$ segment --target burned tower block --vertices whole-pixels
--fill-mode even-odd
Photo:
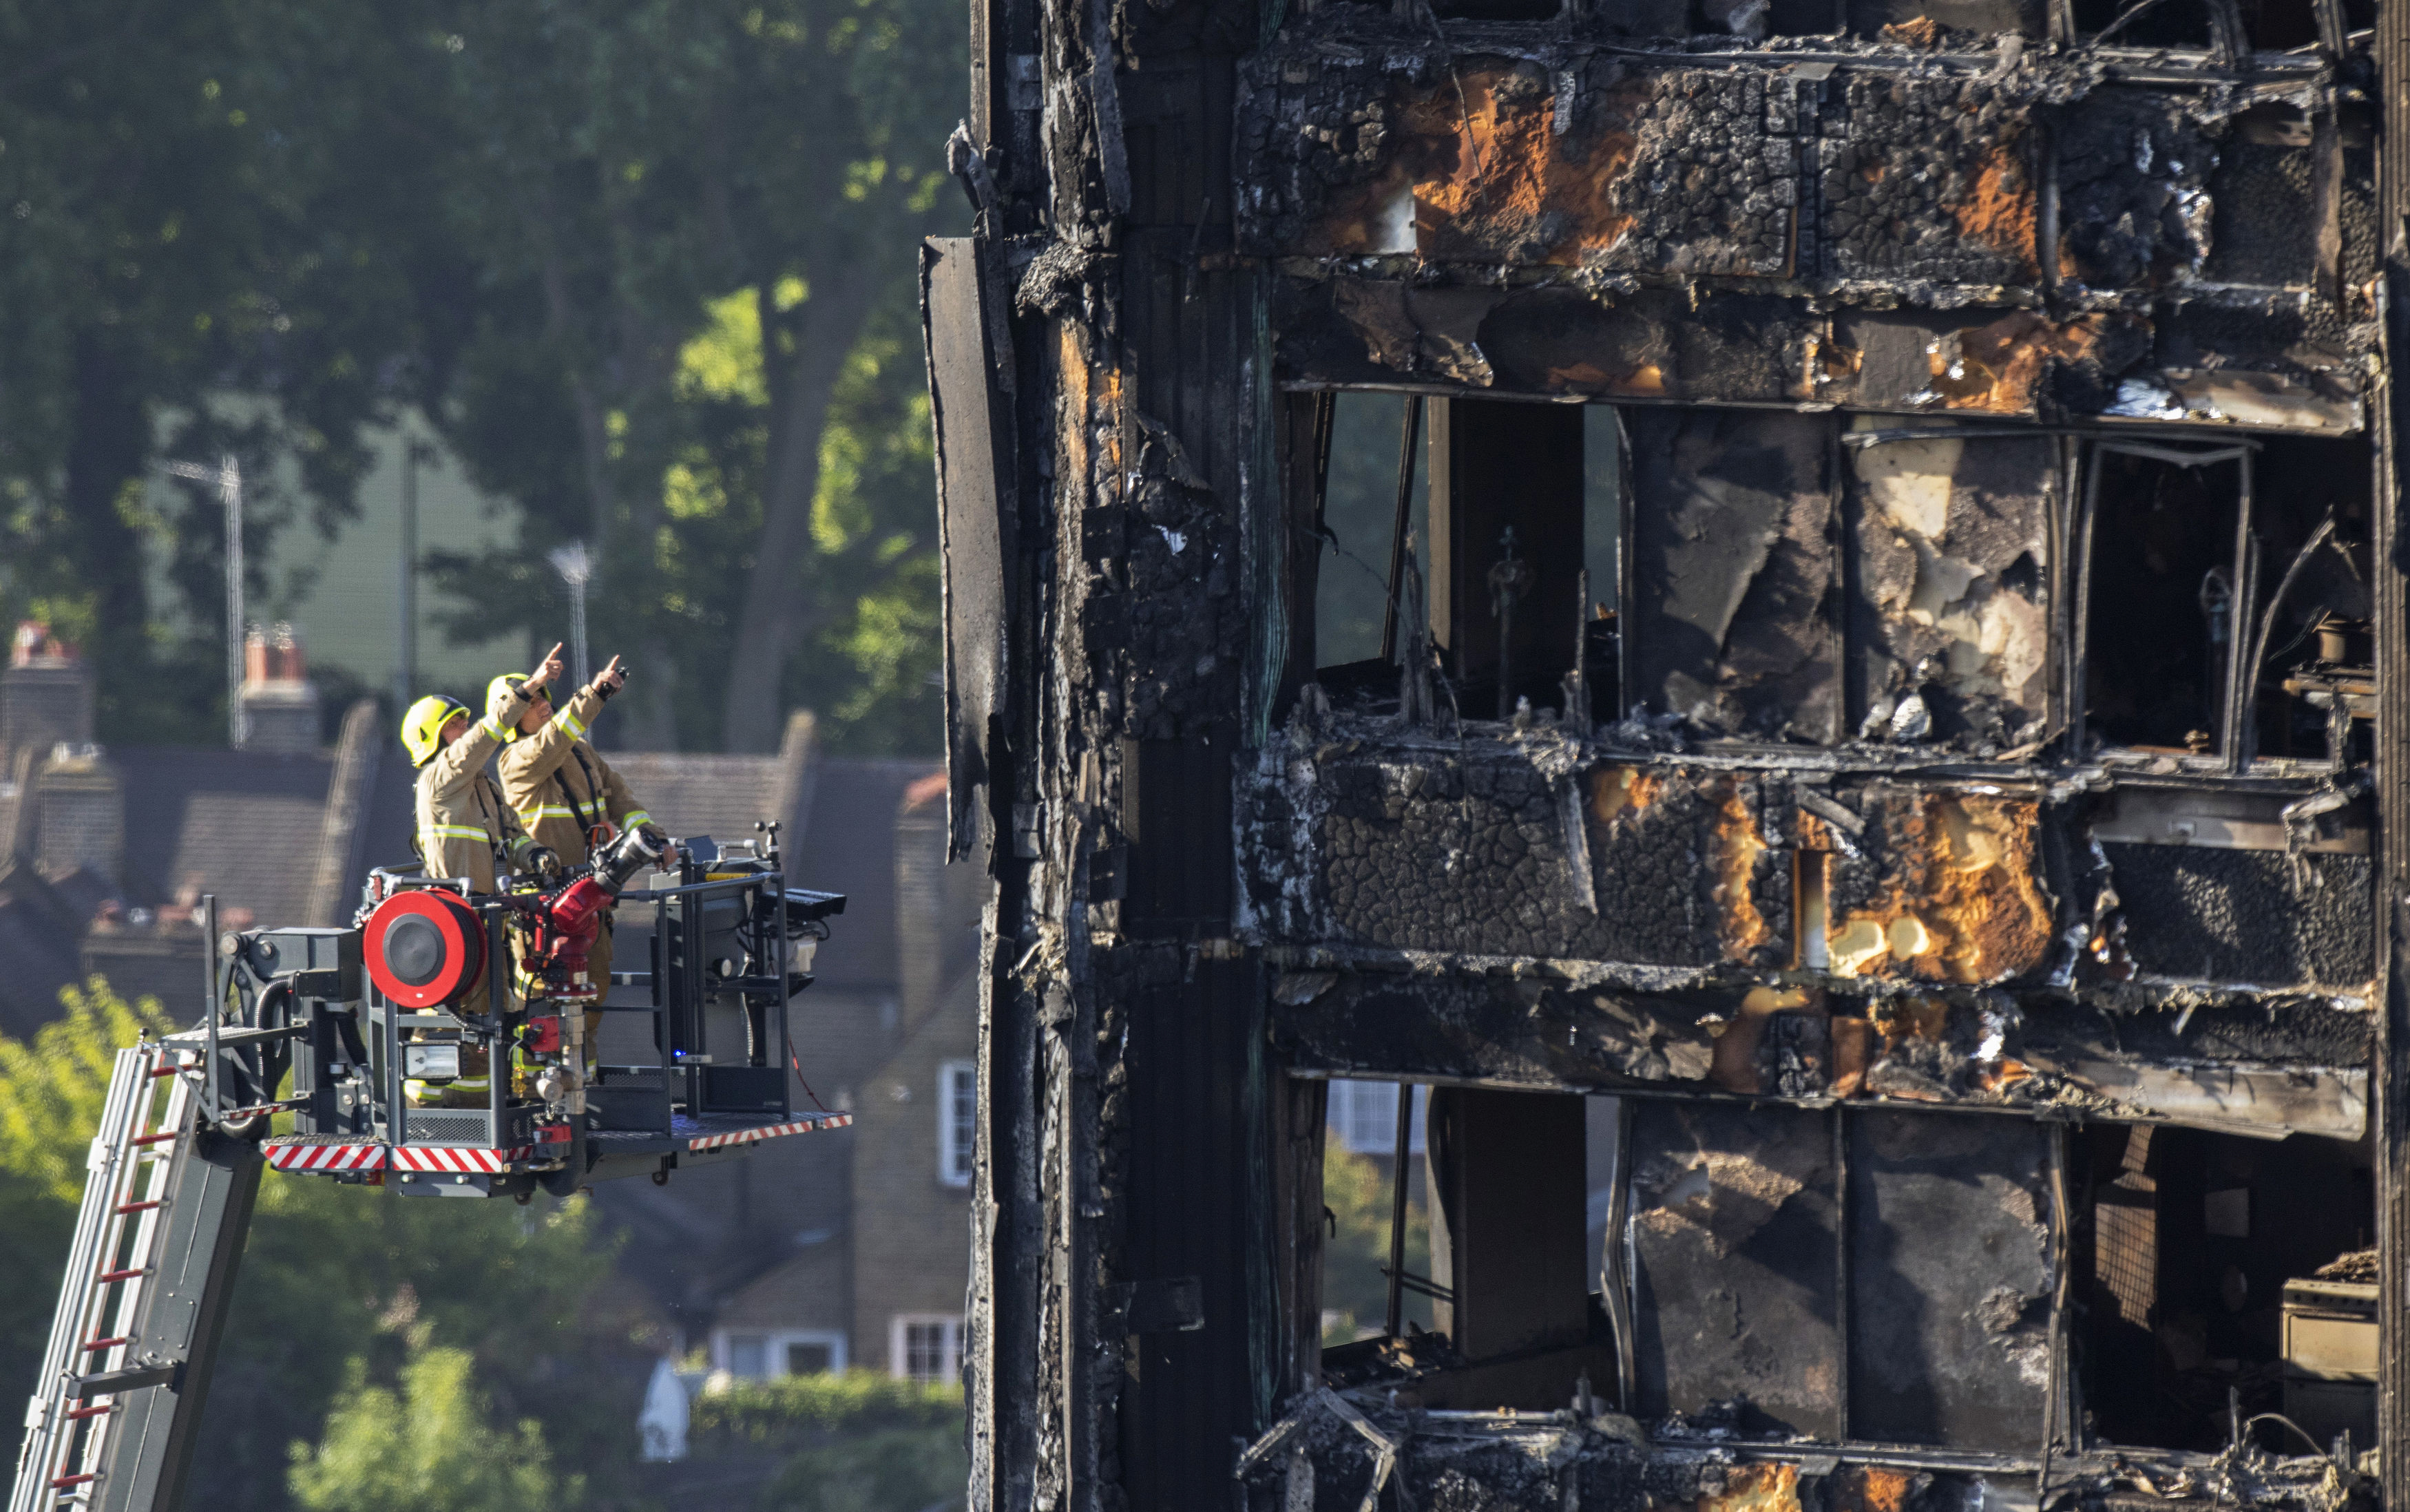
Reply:
[[[2388,0],[976,0],[968,117],[950,150],[976,229],[921,253],[945,550],[951,846],[990,879],[967,1374],[978,1508],[1692,1508],[1699,1512],[2410,1505],[2410,1114],[2404,546],[2387,354],[2406,299],[2403,180],[2386,146],[2403,108],[2410,26]]]

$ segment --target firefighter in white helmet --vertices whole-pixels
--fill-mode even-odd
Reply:
[[[542,687],[530,687],[513,674],[495,678],[489,689],[489,700],[520,692],[526,704],[514,730],[508,734],[497,763],[502,793],[530,835],[572,866],[588,864],[594,851],[627,829],[645,826],[659,844],[667,841],[623,779],[588,742],[588,732],[605,702],[624,687],[627,674],[617,657],[557,711]],[[611,913],[605,911],[599,935],[588,950],[587,976],[601,996],[607,996],[613,948]],[[600,1009],[587,1014],[585,1044],[589,1068],[599,1048]]]
[[[467,878],[472,893],[491,894],[503,872],[559,873],[559,856],[530,836],[485,769],[486,761],[522,717],[528,702],[521,692],[506,690],[502,698],[491,700],[484,720],[472,720],[471,711],[458,701],[438,695],[419,699],[405,715],[401,734],[417,773],[414,842],[429,879]],[[486,1104],[489,1084],[484,1057],[464,1054],[460,1078],[450,1083],[441,1101],[479,1106]],[[558,644],[523,684],[539,691],[561,668]],[[482,981],[470,990],[462,1010],[475,1014],[487,1011],[487,986]],[[431,1089],[412,1083],[413,1101],[428,1101]]]

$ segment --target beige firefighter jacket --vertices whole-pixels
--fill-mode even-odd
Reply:
[[[579,692],[536,733],[517,736],[503,747],[498,763],[501,790],[518,820],[538,842],[552,849],[568,866],[589,861],[588,836],[593,825],[607,821],[617,832],[653,821],[623,780],[585,738],[604,700],[590,685]]]
[[[416,786],[416,838],[428,878],[467,877],[474,893],[492,893],[497,885],[497,852],[514,868],[524,864],[528,852],[536,843],[483,768],[528,705],[524,697],[514,692],[498,701],[468,734],[443,749],[419,770]]]

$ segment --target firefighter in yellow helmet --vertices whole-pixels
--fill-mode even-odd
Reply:
[[[472,893],[491,894],[503,871],[558,874],[559,857],[530,837],[485,770],[486,760],[519,720],[528,701],[519,691],[505,691],[507,696],[490,703],[485,719],[473,721],[466,705],[439,694],[414,703],[403,721],[402,736],[417,772],[415,804],[415,843],[428,879],[467,878]],[[462,1077],[450,1084],[445,1101],[484,1105],[489,1088],[483,1058],[463,1054]],[[539,691],[561,668],[558,644],[524,684]],[[487,1011],[487,988],[482,982],[472,989],[462,1006],[470,1013]],[[428,1089],[413,1083],[413,1100],[425,1100]]]
[[[497,760],[502,794],[534,839],[558,853],[568,867],[588,863],[593,851],[626,829],[644,826],[661,840],[661,832],[622,778],[590,745],[586,734],[605,702],[624,686],[627,675],[617,658],[556,712],[544,688],[530,688],[515,676],[505,674],[489,685],[489,701],[515,694],[525,695],[525,707]],[[607,996],[613,941],[611,914],[604,912],[602,929],[588,953],[588,981]],[[586,1050],[589,1065],[599,1045],[600,1010],[587,1014]]]

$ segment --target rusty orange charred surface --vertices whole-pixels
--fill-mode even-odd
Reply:
[[[1343,254],[1412,251],[1432,257],[1488,255],[1488,248],[1515,247],[1522,258],[1542,263],[1575,264],[1584,248],[1613,246],[1631,221],[1613,202],[1611,189],[1629,166],[1636,144],[1631,133],[1609,130],[1571,150],[1552,130],[1550,96],[1525,75],[1504,65],[1467,65],[1454,80],[1395,100],[1389,164],[1378,177],[1335,201],[1312,251]]]
[[[1726,1472],[1722,1492],[1700,1496],[1695,1512],[1800,1512],[1797,1467],[1790,1463],[1740,1465]]]
[[[1904,796],[1876,807],[1884,821],[1886,855],[1875,898],[1837,913],[1827,935],[1831,962],[1837,975],[1972,984],[2000,981],[2034,970],[2044,961],[2051,938],[2051,911],[2036,874],[2038,806],[2030,800],[1928,792]]]

